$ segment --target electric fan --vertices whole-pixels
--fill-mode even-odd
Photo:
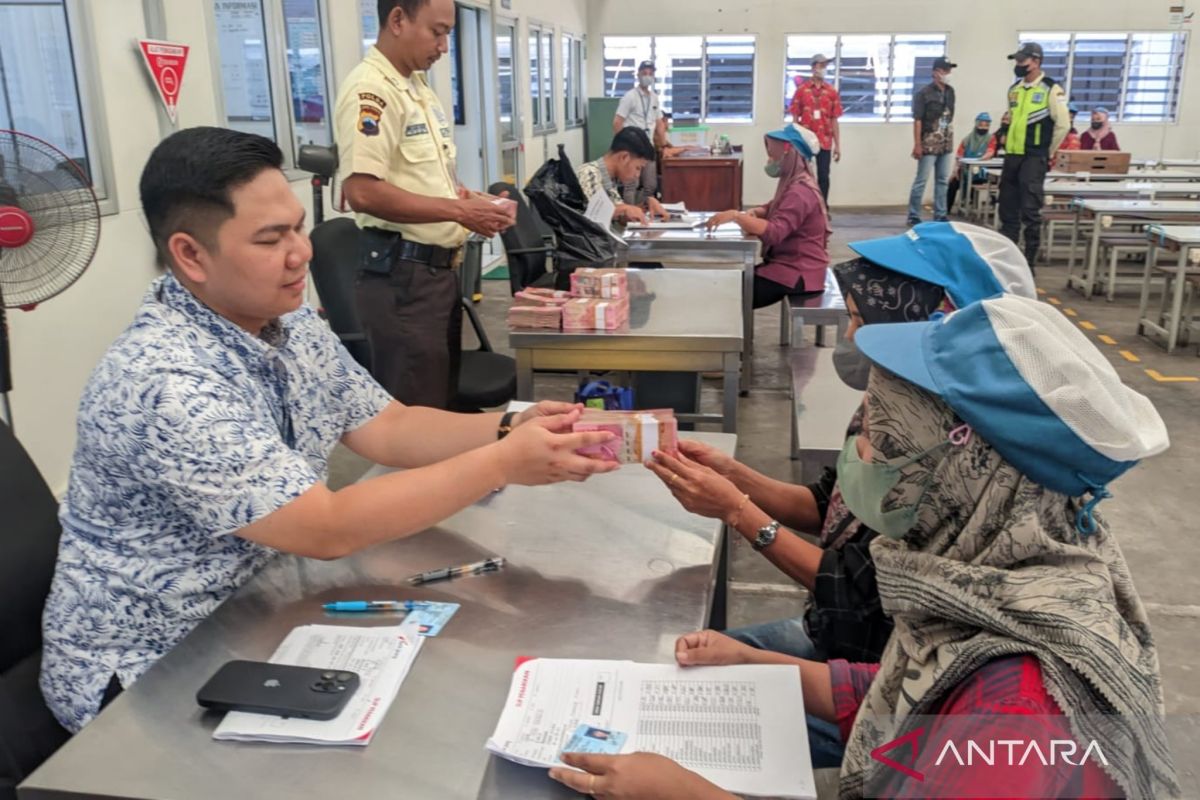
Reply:
[[[3,402],[5,420],[12,427],[12,415],[8,395],[13,386],[5,308],[30,309],[65,290],[80,277],[92,259],[98,243],[100,225],[98,203],[86,175],[72,159],[45,141],[16,131],[0,130],[0,398]]]

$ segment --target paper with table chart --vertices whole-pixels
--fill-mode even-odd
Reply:
[[[589,201],[585,214],[587,218],[601,227],[611,238],[624,245],[624,240],[613,232],[611,226],[616,207],[605,191],[601,190],[594,193]]]
[[[299,719],[236,711],[228,712],[213,734],[214,739],[222,740],[366,746],[378,728],[412,665],[424,640],[415,621],[407,620],[399,626],[369,627],[311,625],[294,628],[269,660],[274,663],[354,671],[359,674],[362,684],[341,713],[332,720]]]
[[[628,661],[536,659],[523,663],[515,670],[505,706],[487,749],[494,754],[523,765],[543,768],[560,764],[559,753],[581,724],[628,733],[622,752],[652,751],[669,757],[730,792],[745,795],[791,798],[815,798],[815,790],[798,669],[787,666],[736,666],[683,668],[668,664],[645,664]]]

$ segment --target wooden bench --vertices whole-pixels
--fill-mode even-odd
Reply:
[[[785,296],[780,305],[780,345],[798,347],[803,344],[803,327],[806,323],[816,325],[816,344],[821,347],[825,345],[824,326],[836,325],[838,339],[843,337],[849,322],[849,317],[840,288],[830,269],[826,269],[825,289],[821,295],[809,297]]]
[[[845,441],[846,430],[863,397],[863,393],[848,387],[839,377],[834,366],[832,348],[793,348],[789,356],[792,379],[791,387],[792,405],[791,458],[800,461],[800,472],[803,480],[815,480],[824,466],[834,466]]]

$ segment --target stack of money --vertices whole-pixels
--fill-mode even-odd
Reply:
[[[628,297],[628,286],[626,273],[625,269],[601,268],[578,268],[570,276],[572,294],[581,297],[594,297],[611,299]]]
[[[514,297],[517,305],[551,305],[560,306],[572,299],[571,293],[563,290],[555,290],[544,288],[527,287],[517,292]]]
[[[616,330],[627,324],[629,319],[629,301],[627,295],[616,299],[608,299],[593,297],[582,297],[573,299],[562,306],[562,326],[564,331],[609,331]]]
[[[507,316],[507,325],[510,330],[548,330],[559,331],[562,326],[562,307],[555,305],[518,305],[509,309]]]
[[[605,443],[582,448],[578,452],[589,457],[626,464],[643,463],[650,459],[655,450],[673,453],[677,451],[678,424],[671,409],[660,409],[637,411],[608,411],[585,409],[580,420],[573,424],[573,431],[609,431],[617,437]]]

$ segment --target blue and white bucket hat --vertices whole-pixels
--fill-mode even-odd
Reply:
[[[886,268],[943,287],[956,308],[964,308],[974,302],[1004,293],[1035,299],[1037,295],[1033,276],[1027,261],[1016,244],[995,230],[960,222],[930,222],[919,224],[900,235],[850,243],[849,247],[863,257]]]
[[[940,397],[1011,464],[1035,482],[1070,497],[1093,496],[1080,511],[1075,524],[1083,534],[1095,531],[1091,509],[1108,494],[1107,485],[1142,459],[1163,452],[1170,445],[1165,424],[1148,398],[1124,385],[1110,363],[1091,341],[1052,306],[1008,293],[923,322],[869,325],[856,332],[855,344],[874,363]]]

